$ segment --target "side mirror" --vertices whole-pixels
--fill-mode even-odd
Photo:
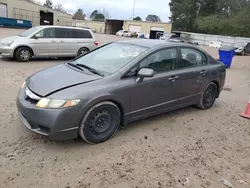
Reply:
[[[34,38],[37,39],[41,38],[41,33],[40,35],[39,33],[35,35]]]
[[[138,78],[136,80],[137,84],[138,82],[142,82],[144,78],[149,77],[147,78],[155,76],[154,75],[154,70],[150,68],[141,68],[138,73]]]

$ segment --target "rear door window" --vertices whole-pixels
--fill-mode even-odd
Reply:
[[[208,64],[208,60],[205,54],[197,50],[192,48],[182,47],[181,50],[181,61],[179,67],[180,68],[184,68],[200,66],[206,65]]]
[[[76,38],[76,31],[74,29],[64,28],[56,28],[56,38]]]
[[[77,34],[77,37],[80,38],[92,38],[92,37],[91,33],[87,30],[76,30]]]

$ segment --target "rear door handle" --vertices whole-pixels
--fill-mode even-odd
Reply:
[[[50,42],[54,43],[57,41],[53,40]]]
[[[60,42],[66,42],[62,40],[61,40]]]

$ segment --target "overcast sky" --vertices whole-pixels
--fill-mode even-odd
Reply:
[[[55,4],[62,4],[65,9],[70,12],[73,13],[79,8],[83,9],[84,13],[88,16],[93,10],[97,9],[97,10],[105,8],[109,13],[111,18],[118,19],[129,19],[131,18],[133,14],[133,10],[134,0],[52,0],[54,5]],[[145,17],[149,14],[154,14],[158,15],[161,19],[163,21],[169,21],[168,17],[170,16],[169,4],[169,0],[135,0],[135,16],[140,16],[145,21]],[[46,1],[44,0],[37,0],[43,3]]]

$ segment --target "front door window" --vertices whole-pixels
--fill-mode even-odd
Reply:
[[[44,29],[38,32],[37,34],[40,34],[41,38],[55,38],[55,28],[48,28]]]
[[[140,63],[140,68],[151,68],[155,71],[156,75],[158,73],[167,72],[173,70],[177,67],[177,51],[175,48],[171,48],[169,49],[165,49],[152,54],[145,59],[145,60]]]

